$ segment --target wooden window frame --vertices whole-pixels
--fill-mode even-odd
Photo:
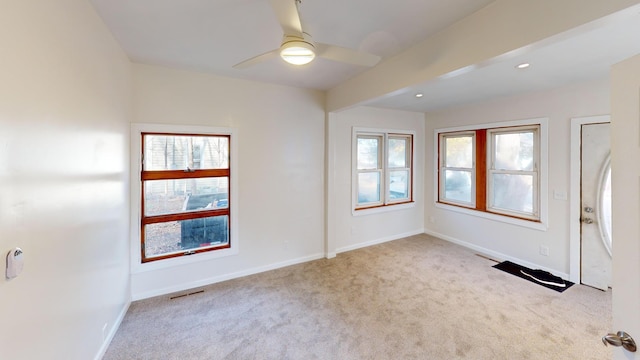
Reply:
[[[232,144],[231,134],[199,133],[183,133],[142,131],[139,133],[140,139],[140,200],[140,255],[141,263],[146,263],[218,250],[231,248],[232,242],[232,194],[231,190],[232,184],[231,170],[232,164],[231,158]],[[227,138],[228,168],[216,169],[192,169],[188,168],[176,170],[145,170],[145,139],[147,135],[197,137]],[[194,210],[175,213],[145,216],[145,182],[156,180],[172,180],[206,178],[215,178],[217,177],[227,177],[228,183],[227,207],[223,208]],[[145,229],[147,225],[204,218],[214,216],[227,216],[227,231],[228,241],[224,244],[202,247],[186,250],[181,250],[160,255],[147,257],[145,253]]]
[[[541,201],[542,194],[541,187],[541,170],[539,164],[541,160],[542,134],[542,124],[536,123],[508,126],[482,127],[459,130],[436,132],[437,146],[437,167],[436,171],[437,191],[436,203],[473,210],[484,213],[521,220],[538,223],[542,222],[541,210],[542,206]],[[491,174],[492,154],[493,145],[489,142],[492,138],[492,134],[501,133],[517,133],[531,128],[535,133],[534,149],[535,155],[535,179],[536,185],[533,190],[534,211],[532,215],[510,211],[505,211],[494,208],[490,205],[488,200],[491,196],[489,182]],[[474,165],[475,173],[472,177],[475,181],[475,185],[472,189],[472,194],[475,190],[474,204],[453,201],[445,199],[443,195],[444,187],[443,177],[445,169],[442,140],[447,137],[461,136],[465,134],[473,134],[474,140]]]

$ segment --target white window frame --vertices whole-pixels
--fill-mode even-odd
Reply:
[[[476,136],[475,132],[463,131],[462,132],[442,133],[439,136],[440,144],[445,144],[445,145],[440,147],[439,162],[440,160],[439,169],[440,176],[439,183],[439,198],[441,202],[467,207],[471,208],[475,208],[476,204]],[[460,137],[472,137],[472,152],[471,157],[472,167],[470,168],[447,167],[446,164],[446,138],[458,138]],[[454,199],[450,199],[446,198],[445,180],[446,170],[463,171],[467,171],[471,173],[471,202],[466,202]]]
[[[238,193],[238,142],[237,129],[202,126],[193,126],[132,123],[131,128],[131,140],[130,202],[131,217],[130,222],[130,261],[132,274],[174,267],[238,254],[239,250]],[[230,182],[229,186],[231,199],[236,199],[230,209],[230,247],[213,251],[209,251],[186,256],[177,257],[142,263],[140,235],[141,227],[141,185],[140,172],[142,171],[141,146],[142,133],[166,133],[191,135],[195,134],[218,135],[230,135]]]
[[[385,198],[387,198],[386,204],[388,205],[400,203],[405,203],[413,199],[413,180],[412,176],[413,172],[413,136],[410,134],[399,133],[387,133],[385,137],[384,150],[384,165],[386,169],[385,180]],[[407,198],[393,199],[391,197],[391,171],[407,171],[408,175],[407,177],[408,181]],[[403,167],[391,167],[389,164],[389,153],[388,149],[389,141],[393,139],[403,139],[406,141],[405,145],[405,165],[410,165]]]
[[[495,213],[501,214],[534,220],[539,220],[539,205],[540,201],[539,192],[539,178],[540,174],[538,170],[540,154],[540,133],[538,124],[531,126],[525,126],[504,128],[492,129],[487,129],[487,211]],[[533,171],[497,169],[495,166],[496,148],[496,135],[527,133],[533,132],[533,146],[534,150],[533,155]],[[533,177],[532,194],[532,206],[533,208],[531,213],[511,210],[497,207],[493,202],[495,189],[494,185],[493,176],[497,174],[518,175],[529,175]]]
[[[360,128],[354,127],[352,130],[352,215],[362,215],[393,210],[398,210],[415,206],[415,202],[413,198],[413,187],[415,183],[414,156],[415,136],[415,132],[406,130],[379,129],[373,128]],[[357,170],[357,146],[359,137],[377,137],[382,140],[379,149],[379,169],[375,169]],[[381,176],[380,190],[381,194],[379,202],[360,205],[358,202],[358,174],[372,171],[379,172]],[[388,162],[388,145],[389,139],[402,138],[408,139],[406,150],[406,163],[410,167],[398,168],[390,168]],[[408,182],[408,198],[398,199],[390,199],[390,173],[397,170],[405,170],[409,171]]]
[[[546,231],[549,225],[548,212],[548,137],[548,118],[535,118],[528,119],[489,123],[445,128],[439,128],[434,130],[434,143],[433,160],[435,165],[439,167],[439,138],[441,134],[486,129],[539,125],[539,164],[538,168],[539,174],[538,200],[539,220],[537,221],[516,218],[501,214],[477,210],[465,207],[444,203],[439,201],[439,181],[437,167],[433,173],[433,178],[434,204],[436,208],[451,211],[523,227],[542,231]]]
[[[365,208],[385,205],[385,199],[386,179],[385,162],[386,157],[384,152],[386,139],[384,135],[385,134],[377,133],[362,132],[357,134],[356,139],[355,152],[356,150],[356,159],[354,163],[354,168],[356,172],[355,187],[356,185],[356,208]],[[358,203],[357,195],[359,192],[359,183],[358,179],[360,174],[370,174],[372,173],[379,174],[380,182],[380,192],[379,196],[380,200],[377,202],[370,202],[363,204]],[[357,169],[357,142],[359,138],[370,139],[375,139],[379,140],[377,156],[377,167],[369,169]]]

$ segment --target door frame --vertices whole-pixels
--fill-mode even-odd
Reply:
[[[581,133],[582,125],[601,123],[610,123],[610,115],[599,115],[597,116],[578,117],[571,119],[570,177],[569,200],[569,218],[570,246],[569,253],[570,257],[569,262],[569,280],[580,285],[581,277],[581,233],[580,231],[581,205]]]

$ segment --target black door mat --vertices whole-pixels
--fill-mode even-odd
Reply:
[[[545,287],[559,292],[563,292],[575,283],[563,279],[543,270],[535,270],[527,268],[509,261],[505,261],[492,266],[495,268],[506,272],[532,282]]]

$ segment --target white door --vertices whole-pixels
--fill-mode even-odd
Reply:
[[[613,279],[612,302],[613,324],[612,332],[623,331],[640,341],[640,54],[611,67],[611,121],[612,191],[613,219],[612,234],[615,241],[613,245]],[[631,353],[618,346],[614,351],[614,360],[640,360],[640,353]]]
[[[611,220],[610,151],[610,123],[601,123],[599,124],[583,124],[581,130],[581,279],[581,283],[590,286],[606,291],[611,285],[611,271],[612,267],[611,248]]]

